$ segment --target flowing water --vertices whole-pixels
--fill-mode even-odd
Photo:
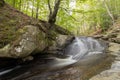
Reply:
[[[98,73],[104,69],[107,69],[111,63],[111,58],[107,56],[107,55],[105,52],[107,45],[103,42],[96,40],[90,37],[76,37],[70,42],[71,43],[67,45],[62,52],[62,54],[56,55],[51,54],[47,55],[43,55],[37,56],[35,60],[28,62],[27,62],[23,64],[19,64],[11,68],[9,68],[2,70],[1,68],[0,75],[0,79],[3,80],[87,80],[92,76]],[[63,57],[60,57],[61,56]]]

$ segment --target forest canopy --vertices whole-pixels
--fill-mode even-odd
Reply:
[[[95,31],[104,31],[110,27],[110,25],[114,24],[115,20],[120,16],[120,1],[118,0],[61,0],[61,1],[58,14],[57,13],[57,17],[56,24],[60,25],[66,29],[72,32],[77,35],[87,35],[91,33],[91,34]],[[54,4],[55,0],[6,0],[5,1],[17,9],[23,12],[28,15],[38,19],[46,20],[48,19],[49,11],[48,1],[49,1],[50,4],[52,9],[54,8]]]

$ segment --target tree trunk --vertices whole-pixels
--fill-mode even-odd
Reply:
[[[56,21],[56,17],[59,9],[60,3],[61,0],[55,0],[54,11],[52,13],[50,5],[49,0],[48,0],[48,4],[50,12],[48,21],[51,25],[50,27],[52,27],[52,24],[54,24]]]
[[[31,16],[34,17],[34,0],[33,0],[32,7]]]
[[[38,14],[39,10],[39,1],[37,2],[36,13],[36,19],[38,19],[39,13]]]

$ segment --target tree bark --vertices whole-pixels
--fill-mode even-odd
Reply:
[[[52,13],[50,5],[49,0],[48,0],[48,4],[50,12],[48,21],[50,24],[54,24],[56,21],[56,17],[59,9],[60,3],[61,0],[55,0],[55,2],[54,11]],[[50,27],[51,27],[51,26],[50,25]]]
[[[39,15],[39,1],[37,2],[36,13],[36,19],[38,19]]]
[[[48,4],[49,12],[49,18],[52,14],[52,9],[50,4],[50,0],[48,0]]]
[[[32,5],[31,16],[34,17],[34,6],[33,8],[34,4],[34,0],[31,1],[33,1]]]

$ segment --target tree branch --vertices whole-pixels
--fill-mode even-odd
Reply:
[[[66,14],[72,18],[74,20],[78,22],[81,22],[79,21],[71,15],[69,15],[69,10],[65,9],[67,8],[59,7],[64,10],[65,10]]]
[[[49,10],[50,14],[49,12],[49,17],[50,17],[52,13],[52,9],[50,4],[50,0],[48,0],[48,6]]]

